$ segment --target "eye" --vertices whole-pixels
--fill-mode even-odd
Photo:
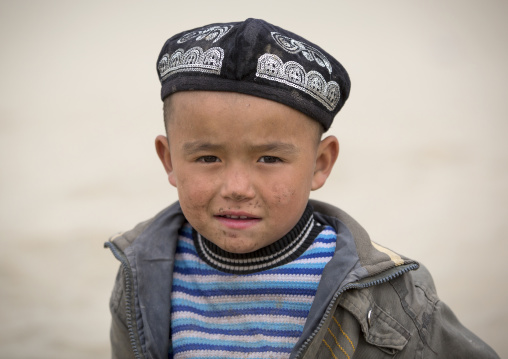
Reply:
[[[208,156],[202,156],[197,159],[197,162],[209,163],[220,162],[220,160],[218,157],[210,155],[206,155]]]
[[[271,156],[262,156],[258,161],[258,162],[265,163],[276,163],[283,162],[279,157]]]

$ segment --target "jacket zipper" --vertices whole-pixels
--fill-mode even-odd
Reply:
[[[132,271],[124,254],[111,242],[106,242],[103,247],[109,248],[112,252],[116,259],[120,261],[124,273],[125,283],[125,290],[126,310],[126,314],[127,326],[129,333],[129,338],[130,342],[134,355],[136,359],[143,359],[144,357],[139,349],[138,349],[136,341],[136,334],[134,331],[133,317],[132,302],[133,297],[132,278]]]
[[[373,286],[388,282],[410,271],[418,268],[420,266],[416,263],[406,265],[398,271],[384,277],[369,281],[368,277],[366,282],[356,282],[348,284],[338,290],[334,295],[327,308],[323,317],[318,325],[311,335],[307,339],[302,345],[299,349],[294,358],[295,359],[299,359],[303,352],[308,346],[312,341],[317,334],[321,329],[328,316],[329,316],[332,309],[339,296],[348,290],[355,289],[362,289]]]

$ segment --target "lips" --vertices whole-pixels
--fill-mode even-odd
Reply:
[[[223,215],[225,216],[220,216],[222,217],[234,219],[251,219],[252,217],[245,216],[241,215],[240,216],[230,215]]]
[[[226,214],[222,213],[214,217],[224,226],[230,229],[246,229],[251,227],[255,225],[261,221],[261,218],[245,213],[236,213]]]

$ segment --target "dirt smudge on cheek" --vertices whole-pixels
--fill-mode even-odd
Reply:
[[[274,185],[272,189],[273,194],[274,192],[274,197],[277,203],[280,204],[285,204],[291,201],[291,200],[295,195],[296,191],[294,189],[283,187],[285,186],[279,185]]]
[[[249,206],[255,208],[253,209],[261,207],[259,203],[259,201],[255,201],[255,203],[249,202]]]

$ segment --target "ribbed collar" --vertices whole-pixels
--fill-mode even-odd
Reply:
[[[291,231],[287,233],[284,237],[269,245],[250,253],[241,254],[226,252],[198,233],[193,228],[193,238],[196,249],[201,259],[211,266],[221,271],[234,274],[248,274],[262,271],[288,263],[297,258],[307,250],[321,230],[321,225],[314,220],[312,205],[308,204],[301,218]]]

